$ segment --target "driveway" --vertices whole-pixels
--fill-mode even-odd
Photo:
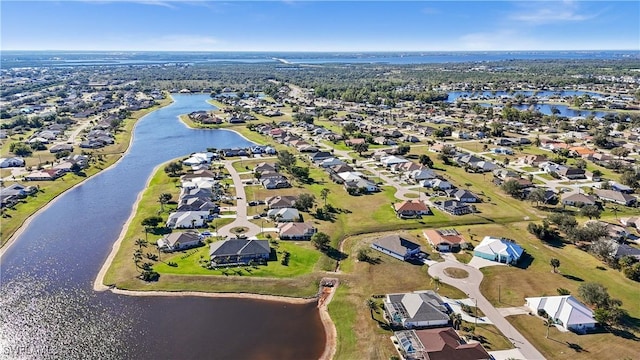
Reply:
[[[535,360],[544,359],[544,356],[521,334],[504,317],[482,294],[479,289],[483,276],[481,271],[473,267],[457,262],[449,261],[445,261],[436,264],[429,267],[428,272],[431,277],[439,277],[442,282],[455,287],[462,291],[477,303],[478,307],[485,315],[512,343],[522,354],[524,359],[531,360]],[[464,279],[455,279],[448,276],[444,273],[444,268],[452,267],[466,270],[470,275]]]

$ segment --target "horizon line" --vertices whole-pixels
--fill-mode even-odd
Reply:
[[[413,53],[460,52],[478,53],[489,52],[528,52],[532,51],[541,52],[580,52],[603,51],[633,51],[640,52],[640,49],[628,49],[620,48],[618,49],[529,49],[511,50],[507,49],[493,50],[351,50],[347,51],[343,50],[255,50],[130,50],[81,49],[0,49],[0,55],[2,52],[35,51],[50,52],[54,51],[69,52],[161,52],[190,52],[201,53],[224,52],[230,53],[237,52],[266,53],[278,52],[291,53],[325,53],[329,52],[336,53],[396,53],[400,52]]]

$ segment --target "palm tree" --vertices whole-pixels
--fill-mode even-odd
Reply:
[[[560,265],[560,261],[558,259],[554,258],[550,259],[550,264],[553,268],[553,272],[556,273],[557,271],[557,269]]]
[[[142,259],[142,253],[139,249],[135,251],[133,255],[134,265],[135,263],[136,268],[138,268],[138,264]]]
[[[139,246],[140,251],[144,246],[146,248],[148,243],[147,242],[146,240],[142,239],[138,239],[135,241],[135,245]]]
[[[617,219],[617,213],[620,211],[618,207],[617,206],[613,206],[611,209],[611,210],[614,214],[616,221]]]
[[[458,313],[452,313],[450,316],[450,320],[452,321],[452,325],[454,329],[459,330],[460,326],[462,323],[462,315]]]
[[[326,208],[326,206],[327,198],[330,192],[330,189],[326,188],[323,188],[320,193],[320,197],[324,200],[324,204]]]
[[[373,312],[377,310],[378,309],[378,305],[373,299],[369,298],[368,300],[367,298],[366,304],[370,311],[371,318],[374,319],[374,317]]]
[[[161,206],[161,211],[164,212],[164,205],[168,203],[171,200],[172,196],[171,194],[167,193],[163,193],[159,195],[158,200]]]
[[[432,278],[432,283],[434,284],[436,292],[439,288],[439,286],[441,282],[441,279],[437,276]]]

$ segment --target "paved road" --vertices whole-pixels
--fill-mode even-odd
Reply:
[[[511,340],[515,347],[519,349],[526,360],[534,360],[545,359],[543,355],[505,319],[505,317],[480,293],[479,286],[483,278],[482,272],[474,268],[458,262],[448,260],[429,266],[428,272],[430,276],[440,278],[442,282],[453,286],[466,293],[471,298],[477,301],[477,305],[485,315],[505,336]],[[469,277],[464,279],[454,279],[444,274],[444,269],[450,267],[458,268],[466,270],[469,274]]]
[[[233,161],[224,161],[225,167],[231,176],[236,190],[236,212],[237,212],[235,220],[233,222],[218,229],[217,234],[218,236],[234,238],[236,235],[230,232],[232,228],[239,227],[244,227],[248,229],[248,231],[244,233],[247,237],[252,237],[257,235],[261,230],[259,226],[249,221],[247,214],[247,203],[245,190],[238,172],[233,168]]]

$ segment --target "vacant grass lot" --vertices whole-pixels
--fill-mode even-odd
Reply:
[[[541,353],[548,359],[578,359],[582,360],[611,359],[636,359],[640,351],[640,341],[631,339],[625,339],[621,336],[608,333],[602,333],[579,335],[569,332],[561,332],[553,326],[549,330],[549,338],[545,338],[546,330],[542,320],[530,315],[518,315],[505,318],[514,326],[528,339],[532,342]]]

